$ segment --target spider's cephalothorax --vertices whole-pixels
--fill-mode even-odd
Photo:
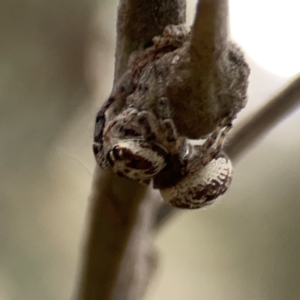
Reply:
[[[143,181],[152,177],[165,167],[167,158],[169,154],[164,145],[165,132],[170,131],[170,122],[164,120],[164,112],[159,112],[159,107],[155,108],[156,112],[148,113],[149,108],[147,101],[153,98],[152,90],[148,89],[149,76],[153,76],[153,61],[165,54],[181,46],[186,40],[189,34],[184,25],[170,25],[165,28],[162,36],[153,38],[153,45],[141,52],[133,53],[130,59],[129,69],[122,77],[113,90],[110,97],[104,103],[98,113],[96,119],[93,149],[97,162],[102,168],[110,167],[117,174],[136,180]],[[106,125],[106,113],[110,108],[110,121]],[[157,135],[153,133],[162,132]]]
[[[140,126],[139,122],[142,122],[143,112],[139,112],[135,109],[131,107],[126,107],[118,116],[112,119],[105,128],[101,137],[101,144],[95,141],[94,146],[94,152],[97,160],[102,168],[110,167],[116,174],[135,180],[145,182],[144,180],[150,179],[165,167],[168,154],[167,149],[161,144],[156,142],[153,137],[146,138],[146,128]]]
[[[215,130],[204,139],[201,144],[193,144],[185,138],[178,135],[170,113],[168,97],[166,97],[163,72],[157,69],[155,63],[150,63],[143,72],[135,89],[126,89],[126,84],[119,84],[110,97],[103,105],[97,116],[96,121],[93,150],[98,164],[103,168],[110,168],[119,175],[148,184],[153,178],[154,188],[159,189],[164,200],[176,207],[194,209],[212,203],[216,198],[227,190],[231,182],[232,174],[232,168],[229,158],[221,151],[226,134],[230,129],[233,116],[227,116],[216,126]],[[111,105],[119,101],[126,103],[121,110],[114,110],[109,122],[105,124],[105,114]]]
[[[165,104],[161,105],[163,99],[157,102],[155,113],[144,109],[144,105],[138,105],[131,97],[127,97],[127,101],[122,111],[110,120],[106,126],[104,123],[105,119],[101,119],[101,122],[96,122],[94,145],[94,154],[99,165],[103,168],[109,167],[118,175],[143,182],[148,182],[144,180],[150,179],[164,168],[167,162],[169,155],[169,150],[165,146],[165,139],[168,139],[167,135],[173,125],[170,121],[165,119]],[[153,66],[145,77],[153,75],[154,69]],[[100,129],[96,126],[99,124]],[[135,107],[133,103],[137,104]]]

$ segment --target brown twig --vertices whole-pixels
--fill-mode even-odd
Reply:
[[[169,74],[167,84],[168,90],[167,94],[171,102],[174,113],[173,118],[177,129],[181,135],[196,139],[210,132],[223,117],[227,115],[233,115],[245,106],[249,72],[249,68],[244,60],[243,55],[236,45],[227,40],[228,0],[202,0],[198,2],[195,20],[191,30],[191,37],[190,42],[180,49],[174,51],[173,55],[165,55],[160,63],[168,69]],[[177,60],[176,64],[173,63]]]
[[[258,109],[258,111],[252,114],[241,124],[233,134],[224,150],[228,154],[232,161],[236,163],[241,156],[241,155],[250,150],[277,124],[300,105],[300,75],[299,75],[277,94],[266,102],[265,105]],[[154,224],[154,229],[157,230],[163,227],[166,221],[170,219],[175,214],[181,212],[177,209],[173,208],[168,204],[161,204],[157,212]]]
[[[228,146],[225,150],[234,161],[237,161],[244,152],[249,150],[272,128],[277,124],[296,108],[300,103],[300,74],[278,93],[270,99],[260,108],[246,119],[239,126],[230,139]]]
[[[145,188],[130,181],[121,178],[110,172],[105,172],[96,167],[93,186],[93,192],[90,198],[91,204],[89,211],[91,217],[89,230],[86,243],[84,267],[82,275],[81,287],[78,299],[110,299],[113,292],[123,252],[130,236],[131,231],[134,226],[137,217],[139,204],[145,195]]]
[[[120,178],[109,171],[103,171],[97,166],[94,175],[93,192],[90,199],[91,204],[85,252],[79,290],[77,299],[84,300],[98,300],[115,299],[130,300],[141,299],[153,268],[151,237],[152,218],[155,211],[155,205],[146,194],[146,188],[138,183],[125,179]],[[129,56],[132,51],[141,49],[150,44],[153,36],[161,33],[164,27],[169,24],[176,24],[185,22],[185,0],[155,0],[151,1],[145,0],[121,0],[119,5],[117,31],[117,41],[115,71],[115,83],[126,70]]]

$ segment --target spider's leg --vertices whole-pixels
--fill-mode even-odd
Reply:
[[[195,172],[201,168],[201,167],[205,166],[212,160],[221,152],[226,134],[231,129],[232,125],[228,118],[224,118],[220,124],[203,145],[200,147],[196,145],[194,147],[195,154],[190,157],[188,161],[188,168],[191,172]]]
[[[174,142],[177,140],[178,136],[173,120],[171,119],[169,105],[169,99],[166,97],[160,97],[158,100],[158,109],[159,123],[162,128],[162,130],[164,133],[164,139],[165,139],[169,142]]]
[[[208,161],[215,158],[221,151],[223,146],[224,140],[226,135],[232,127],[232,124],[229,124],[223,129],[218,140],[217,141],[216,147],[208,156],[211,158]],[[203,158],[203,162],[206,163],[207,163],[207,160],[204,156]]]
[[[215,158],[220,152],[222,149],[225,137],[227,133],[232,127],[232,122],[233,118],[228,116],[224,118],[223,119],[218,125],[216,129],[204,144],[202,148],[206,153],[204,152],[202,160],[202,162],[204,165],[208,163],[211,159]],[[215,143],[215,147],[211,152],[210,150]]]
[[[171,46],[177,48],[181,46],[186,41],[189,34],[189,30],[184,24],[181,24],[177,25],[168,25],[164,28],[163,33],[161,36],[155,36],[152,40],[154,45],[156,49],[161,49],[165,47]]]
[[[141,131],[143,136],[148,140],[155,140],[162,141],[167,140],[168,142],[172,142],[176,141],[177,137],[177,133],[173,122],[170,117],[169,109],[168,104],[168,100],[165,96],[158,99],[157,117],[153,112],[144,110],[137,114],[137,121],[140,126]]]
[[[205,151],[211,148],[211,147],[217,140],[219,134],[221,130],[225,127],[230,126],[229,130],[230,129],[232,125],[231,126],[231,122],[233,118],[225,117],[217,126],[215,130],[211,133],[206,141],[202,146],[202,150]]]
[[[158,117],[165,136],[165,139],[169,142],[174,142],[177,140],[178,136],[177,131],[175,127],[175,125],[171,117],[170,107],[170,103],[168,97],[167,97],[165,92],[166,90],[166,86],[164,78],[162,72],[157,70],[156,65],[154,65],[154,69],[157,74],[158,80],[158,90],[157,111]]]
[[[190,145],[192,144],[186,142],[187,145],[189,145],[189,148],[186,148],[188,152],[188,156],[187,154],[183,159],[186,163],[187,167],[187,169],[192,171],[192,172],[197,170],[208,163],[212,158],[211,155],[212,153],[211,148],[217,141],[221,131],[222,131],[222,126],[218,125],[216,129],[209,135],[205,142],[201,145]],[[214,153],[217,155],[219,150]]]
[[[121,102],[120,105],[124,105],[121,100],[126,98],[131,92],[132,86],[131,88],[130,81],[130,72],[125,72],[123,76],[122,75],[119,81],[113,89],[110,96],[102,105],[96,116],[94,135],[94,142],[97,143],[101,143],[106,120],[105,114],[110,107],[118,102]]]
[[[156,133],[158,128],[157,126],[157,122],[156,118],[153,113],[145,110],[142,111],[137,114],[136,120],[137,118],[137,123],[140,127],[141,132],[143,137],[148,141],[152,141],[156,139]]]
[[[219,134],[223,127],[221,125],[217,125],[216,129],[210,134],[204,143],[201,147],[201,148],[203,152],[206,151],[211,148],[211,147],[217,140]]]
[[[100,109],[97,114],[95,123],[94,136],[93,151],[97,162],[101,167],[105,168],[104,162],[103,143],[103,133],[105,128],[106,122],[106,118],[105,114],[107,111],[111,106],[113,104],[118,100],[123,97],[124,90],[124,86],[120,86],[102,105]]]
[[[216,157],[221,151],[223,146],[224,140],[226,135],[231,128],[233,126],[230,124],[223,128],[222,128],[221,132],[216,140],[216,146],[212,151],[208,151],[205,153],[204,154],[201,160],[201,162],[204,166],[205,165],[210,161]]]
[[[140,107],[145,107],[137,114],[136,123],[140,125],[140,130],[142,131],[142,135],[148,140],[156,140],[159,142],[167,141],[168,142],[172,142],[176,141],[177,137],[177,133],[174,125],[170,115],[169,103],[168,99],[164,94],[165,88],[163,85],[164,81],[162,77],[162,74],[157,71],[157,67],[154,61],[150,69],[148,76],[155,76],[157,80],[158,91],[157,92],[156,108],[152,111],[147,104],[148,95],[141,95],[141,102],[139,103]],[[144,85],[140,84],[141,88],[139,89],[142,90]]]

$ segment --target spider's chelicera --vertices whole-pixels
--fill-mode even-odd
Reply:
[[[138,97],[138,102],[134,102],[124,89],[124,85],[121,84],[108,100],[104,103],[97,115],[95,129],[93,150],[98,164],[103,168],[109,168],[119,175],[148,184],[152,179],[154,188],[159,189],[164,200],[169,202],[175,207],[192,209],[201,207],[211,203],[228,189],[232,178],[232,166],[230,160],[222,150],[224,139],[231,126],[232,117],[226,117],[216,126],[215,130],[204,139],[195,144],[183,137],[178,135],[170,113],[168,98],[165,95],[163,74],[157,70],[154,63],[148,65],[148,73],[157,76],[157,86],[156,93],[151,92],[156,104],[151,110],[144,102],[147,97],[143,95]],[[106,124],[106,111],[117,101],[122,97],[126,99],[126,103],[123,109],[110,117],[110,121]],[[138,89],[142,91],[148,85],[147,81],[141,77]]]

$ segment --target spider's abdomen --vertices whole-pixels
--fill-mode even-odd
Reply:
[[[141,139],[129,139],[121,141],[110,150],[107,155],[107,159],[113,171],[119,175],[138,181],[151,178],[165,167],[166,163],[166,157],[168,154],[167,150],[162,146],[156,143],[151,142],[147,142]]]
[[[216,158],[212,160],[205,166],[196,172],[188,174],[174,186],[160,190],[161,194],[165,201],[169,202],[174,206],[178,208],[196,209],[212,203],[214,199],[226,192],[232,180],[232,166],[230,160],[224,153],[220,153]]]

